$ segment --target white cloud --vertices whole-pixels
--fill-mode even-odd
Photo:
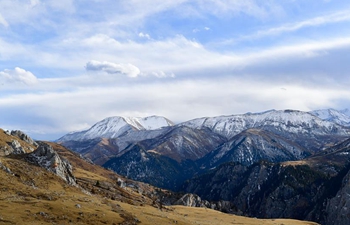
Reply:
[[[120,64],[104,61],[102,62],[94,60],[90,60],[86,65],[86,70],[91,71],[103,71],[110,74],[123,74],[133,78],[138,77],[140,74],[140,69],[135,66],[129,63],[130,64]]]
[[[192,31],[193,33],[197,33],[203,31],[208,31],[211,29],[208,27],[204,27],[203,29],[197,28],[193,29]]]
[[[236,38],[224,41],[224,44],[230,44],[235,43],[246,40],[257,39],[269,36],[282,35],[280,34],[294,32],[305,28],[312,27],[322,26],[324,25],[343,22],[350,21],[350,10],[345,10],[347,11],[342,11],[317,17],[293,23],[284,24],[280,26],[275,27],[258,31],[255,33],[250,35],[246,35]]]
[[[38,80],[37,79],[35,75],[34,75],[30,72],[25,70],[18,67],[17,67],[13,70],[5,69],[4,71],[0,72],[0,78],[1,82],[8,83],[23,83],[29,85],[37,83]]]
[[[279,27],[269,29],[265,31],[259,31],[256,36],[275,35],[285,32],[291,32],[304,28],[309,27],[313,27],[322,25],[326,24],[335,23],[339,22],[350,21],[350,11],[342,11],[344,12],[339,12],[319,17],[317,17],[299,22],[291,24],[287,24]]]
[[[9,25],[8,23],[1,14],[0,12],[0,24],[1,24],[6,27],[10,26]]]
[[[146,77],[167,78],[174,78],[175,74],[170,72],[170,73],[165,72],[160,70],[156,71],[148,72],[141,72],[139,68],[129,63],[130,64],[120,64],[104,61],[102,62],[94,60],[92,60],[87,63],[85,67],[87,71],[101,71],[105,72],[109,74],[123,74],[128,76],[129,77],[135,78],[141,76]],[[89,85],[94,85],[93,83]]]
[[[30,3],[31,7],[34,7],[40,4],[40,0],[30,0]]]
[[[197,33],[201,30],[197,28],[195,29],[193,29],[192,31],[193,33]]]
[[[206,1],[199,0],[195,1],[186,1],[187,7],[187,11],[187,16],[191,16],[196,15],[199,17],[203,17],[205,14],[209,15],[213,15],[220,18],[227,17],[233,17],[239,14],[244,14],[253,17],[260,18],[274,17],[280,14],[281,9],[280,4],[276,3],[272,4],[269,2],[262,4],[258,1],[254,0],[236,1],[228,0],[222,0]]]
[[[149,41],[151,39],[150,35],[146,33],[140,32],[139,35],[139,37],[148,39]]]

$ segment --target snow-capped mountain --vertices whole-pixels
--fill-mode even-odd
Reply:
[[[311,113],[293,110],[272,110],[260,113],[250,113],[239,115],[226,116],[212,117],[208,117],[191,120],[181,124],[187,126],[194,128],[208,128],[213,131],[226,137],[230,138],[249,128],[257,128],[274,132],[287,132],[293,134],[322,135],[350,135],[350,130],[332,122],[323,120]]]
[[[97,123],[87,130],[83,131],[70,133],[60,138],[58,142],[70,141],[69,140],[79,141],[97,138],[115,138],[129,131],[136,130],[136,131],[147,130],[155,130],[160,128],[175,125],[170,120],[164,117],[156,116],[151,116],[143,118],[139,117],[110,117],[103,120]]]
[[[349,109],[340,110],[340,111],[333,109],[323,109],[319,110],[315,110],[310,112],[312,114],[322,119],[323,120],[332,122],[345,126],[350,126],[350,113]]]

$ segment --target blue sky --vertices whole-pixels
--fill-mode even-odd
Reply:
[[[350,1],[341,0],[267,0],[263,1],[251,0],[181,0],[177,1],[163,0],[133,0],[123,1],[101,0],[0,0],[0,127],[7,129],[20,129],[39,139],[55,139],[70,131],[85,129],[108,116],[138,116],[161,115],[178,122],[205,116],[214,116],[263,111],[271,109],[296,109],[305,111],[323,108],[349,108],[350,98]]]

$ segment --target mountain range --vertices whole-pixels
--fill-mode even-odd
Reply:
[[[265,218],[282,217],[310,220],[327,224],[342,224],[346,222],[339,210],[330,210],[334,206],[341,203],[334,197],[339,193],[348,201],[345,195],[347,187],[346,179],[350,166],[350,159],[348,159],[350,131],[350,110],[325,109],[308,112],[293,110],[271,110],[259,113],[249,113],[238,115],[198,118],[175,125],[163,117],[153,117],[155,121],[167,121],[158,126],[135,126],[132,119],[126,120],[120,117],[108,118],[96,124],[87,130],[66,135],[59,139],[59,143],[81,154],[94,162],[129,178],[174,191],[186,192],[197,194],[199,198],[187,196],[187,200],[196,205],[206,205],[197,198],[213,201],[227,201],[231,207],[222,209],[242,215]]]
[[[238,115],[201,118],[188,121],[175,125],[164,117],[131,118],[113,117],[105,119],[97,123],[87,130],[68,134],[56,141],[73,150],[82,154],[96,163],[102,165],[113,157],[120,156],[127,152],[129,146],[138,143],[144,150],[165,156],[180,162],[184,160],[197,160],[212,152],[222,152],[214,157],[217,158],[233,144],[237,146],[248,142],[245,141],[255,142],[252,146],[259,146],[258,148],[263,150],[256,154],[242,156],[240,161],[250,159],[250,164],[266,157],[265,145],[278,150],[271,153],[281,160],[293,160],[305,157],[342,140],[349,135],[349,127],[344,125],[350,120],[350,116],[335,110],[329,109],[310,112],[304,112],[293,110],[272,110],[261,113],[250,113]],[[245,150],[242,154],[249,152]]]

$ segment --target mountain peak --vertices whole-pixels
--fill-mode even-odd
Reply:
[[[108,117],[98,122],[91,127],[87,130],[83,131],[70,133],[62,137],[58,140],[59,142],[73,140],[83,140],[99,138],[115,138],[131,130],[154,130],[159,129],[163,127],[172,126],[175,124],[165,117],[157,116],[153,115],[148,117],[122,117],[120,116]]]

